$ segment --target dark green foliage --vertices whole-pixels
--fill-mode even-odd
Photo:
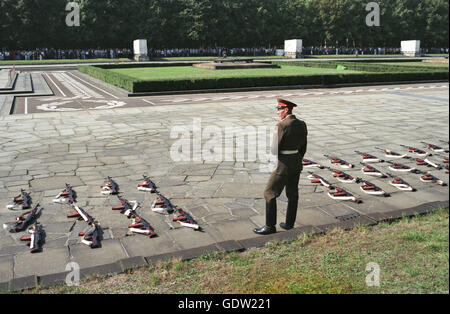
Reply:
[[[150,48],[219,47],[282,47],[285,39],[302,38],[305,46],[376,47],[400,47],[400,40],[413,39],[420,39],[422,47],[448,47],[448,35],[449,25],[448,18],[449,0],[377,0],[380,6],[381,16],[379,27],[368,27],[364,21],[368,12],[364,9],[369,1],[361,0],[145,0],[71,0],[80,3],[81,13],[81,27],[67,27],[65,24],[67,0],[0,0],[0,48],[16,49],[51,48],[130,48],[134,39],[147,38]]]
[[[82,65],[78,66],[78,70],[91,76],[106,82],[124,89],[128,91],[133,91],[134,78],[125,75],[112,72],[107,70],[100,67],[92,66],[86,66]]]

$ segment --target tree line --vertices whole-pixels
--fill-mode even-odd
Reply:
[[[0,0],[0,48],[15,49],[31,49],[43,47],[68,48],[90,48],[131,47],[133,39],[147,38],[149,47],[157,49],[181,47],[189,48],[206,47],[283,47],[285,39],[301,38],[305,46],[372,47],[400,47],[400,40],[419,39],[422,47],[449,47],[448,0],[72,0],[80,5],[80,27],[70,27],[66,26],[66,16],[71,12],[65,11],[68,0]],[[366,17],[370,12],[366,11],[366,5],[372,1],[378,3],[380,10],[380,26],[366,26]]]

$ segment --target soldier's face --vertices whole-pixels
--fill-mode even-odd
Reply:
[[[280,120],[283,120],[288,114],[288,108],[286,107],[284,108],[282,108],[278,109],[277,114],[279,116]]]

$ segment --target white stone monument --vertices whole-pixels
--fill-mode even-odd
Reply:
[[[134,48],[134,59],[139,62],[142,61],[149,61],[147,45],[147,40],[145,39],[136,39],[138,40],[134,40],[133,44]]]
[[[285,44],[284,49],[286,59],[287,58],[298,58],[301,56],[302,50],[302,39],[294,39],[290,40],[285,40]]]
[[[415,57],[419,57],[420,55],[420,40],[409,40],[405,41],[401,41],[401,53],[406,56]]]

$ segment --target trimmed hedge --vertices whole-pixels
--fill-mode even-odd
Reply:
[[[130,68],[135,68],[156,67],[166,67],[187,66],[191,66],[199,62],[188,62],[184,63],[180,62],[167,62],[165,63],[150,63],[144,64],[140,63],[120,64],[108,64],[96,65],[94,66],[99,67],[103,69],[111,69]]]
[[[415,72],[406,71],[353,73],[331,74],[313,75],[253,77],[213,78],[158,80],[149,81],[141,80],[125,75],[109,71],[104,67],[111,68],[115,66],[86,66],[82,65],[77,68],[82,72],[133,93],[192,90],[217,89],[235,88],[256,87],[279,86],[325,85],[356,83],[373,83],[427,80],[444,80],[449,78],[449,72],[440,70],[430,71],[425,71],[415,68]]]
[[[137,93],[144,92],[187,90],[216,89],[254,87],[279,86],[323,85],[328,85],[352,83],[388,82],[405,81],[430,80],[448,79],[448,72],[399,72],[395,73],[362,73],[340,74],[334,74],[294,76],[287,76],[281,77],[277,76],[269,77],[251,77],[229,78],[205,79],[182,80],[160,81],[135,81],[133,92]]]

